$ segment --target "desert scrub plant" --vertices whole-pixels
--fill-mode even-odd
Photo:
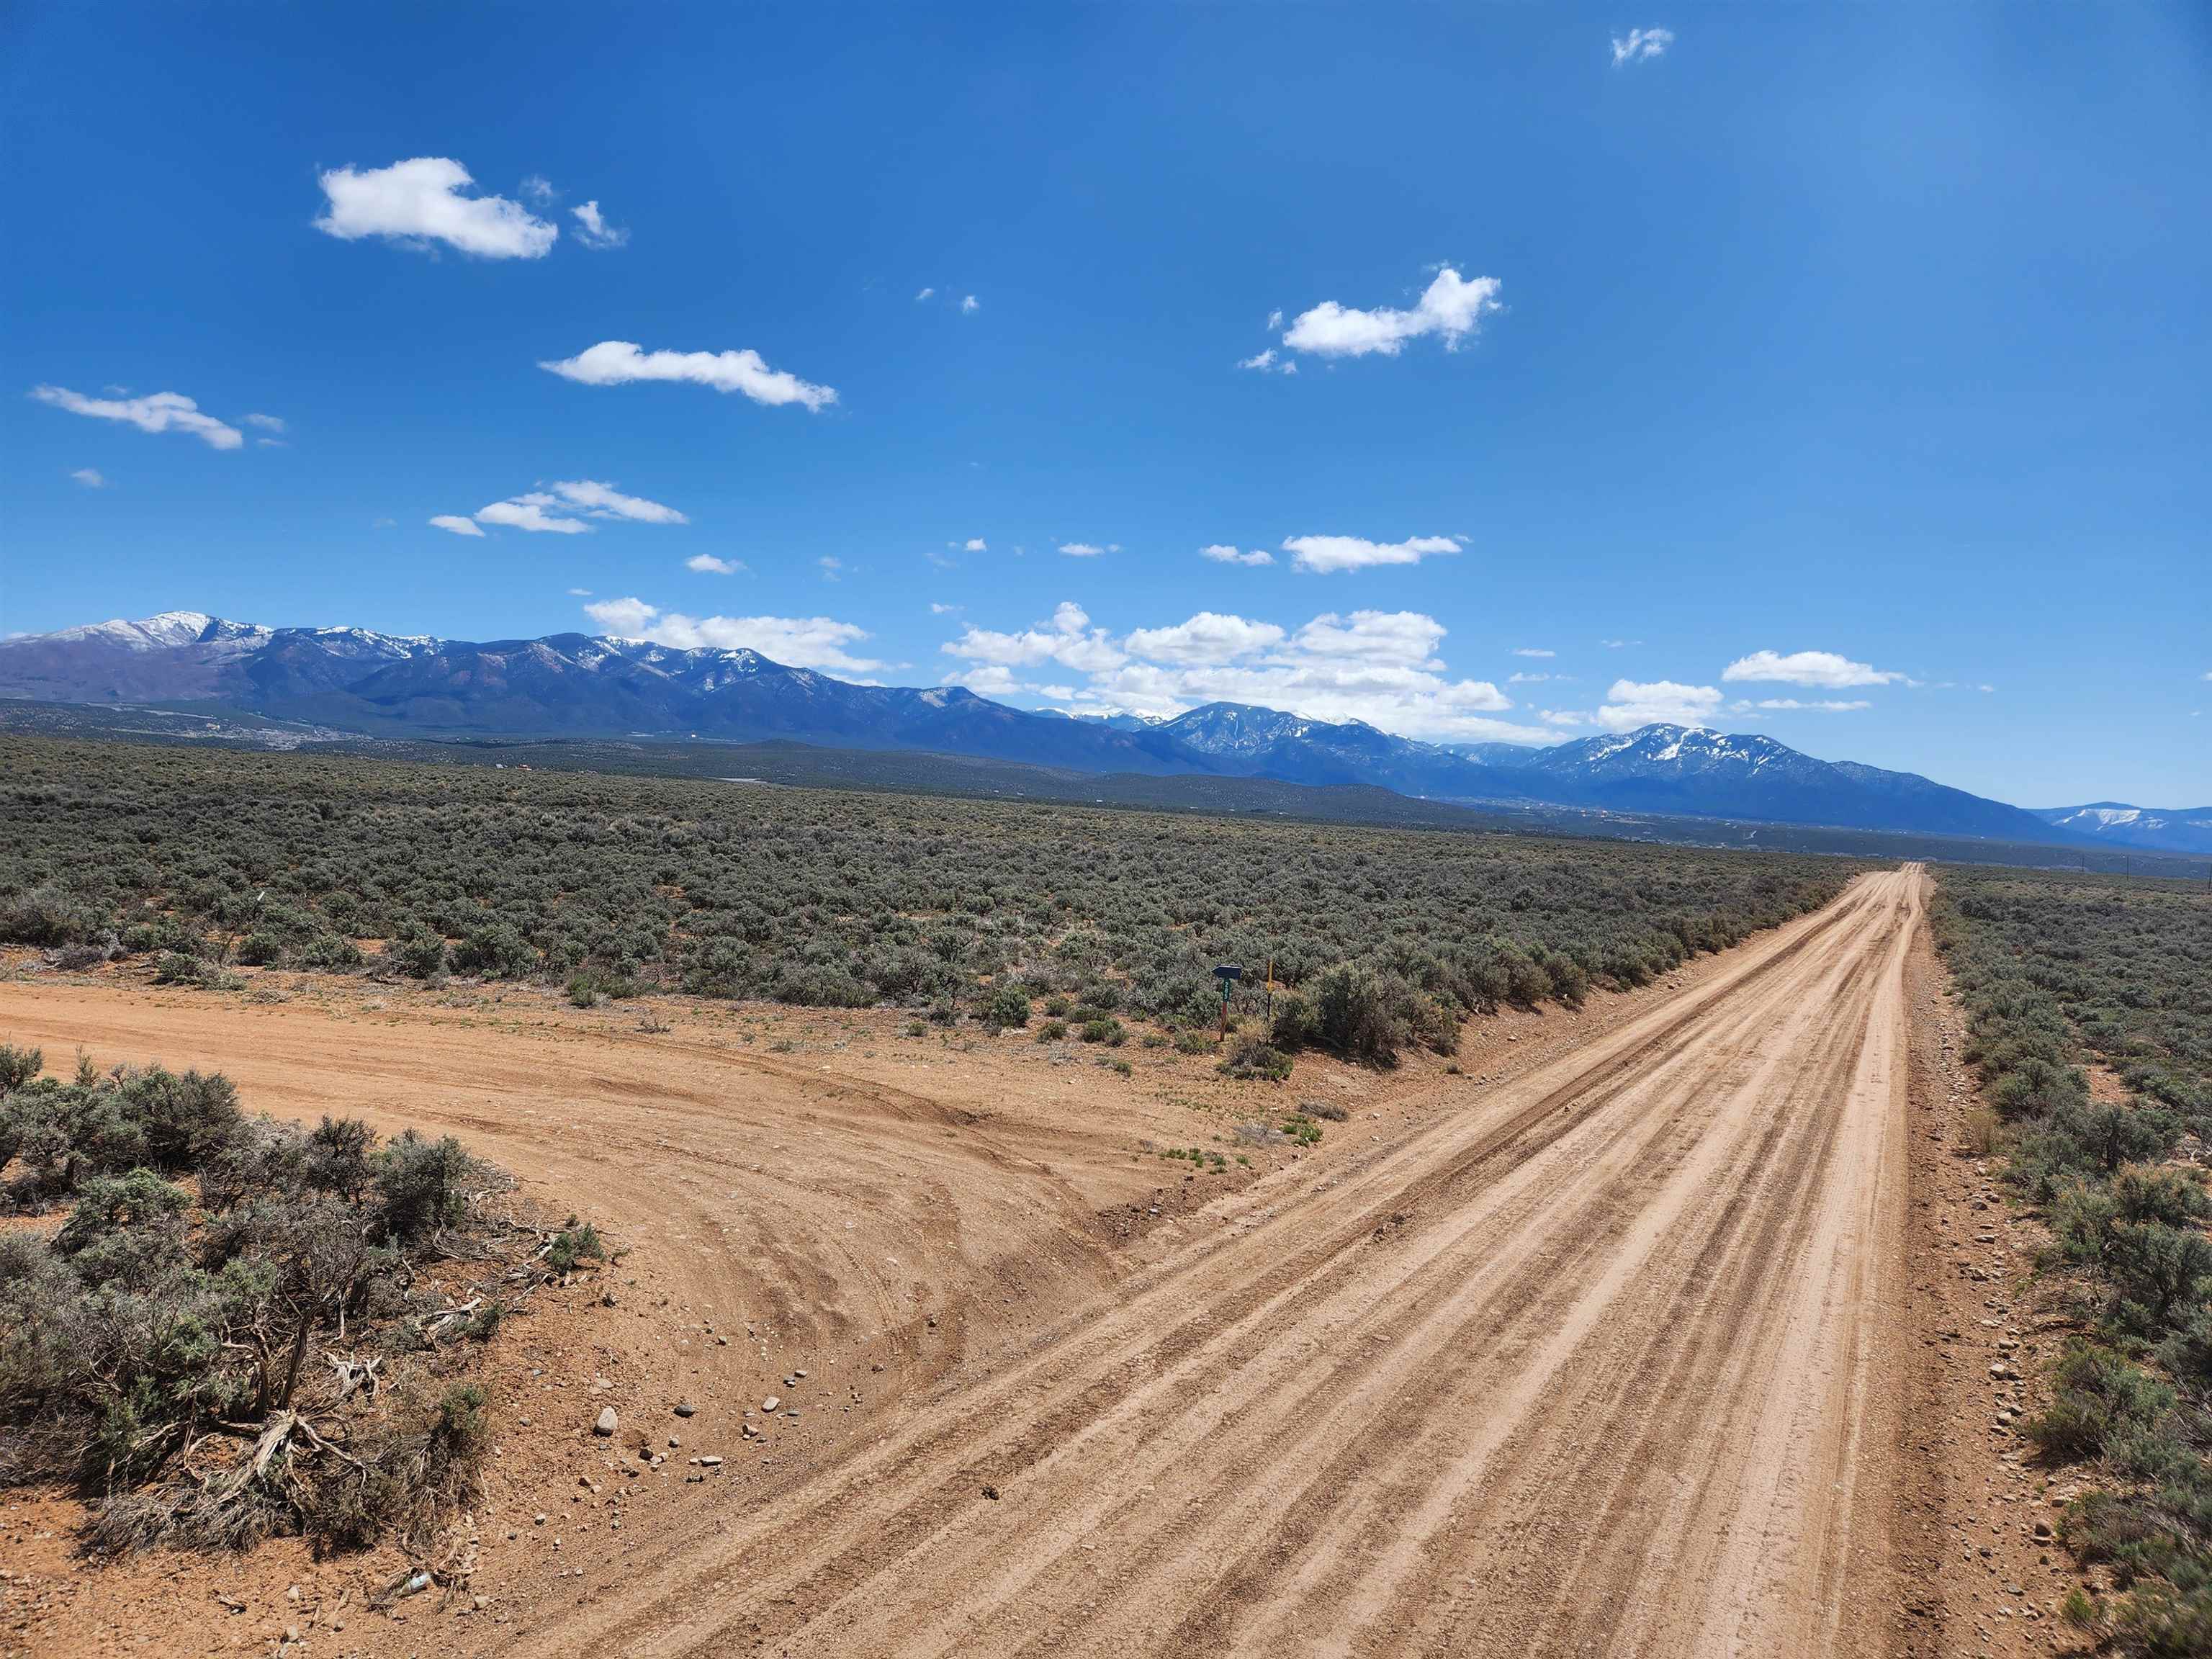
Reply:
[[[547,1264],[558,1273],[571,1273],[583,1261],[603,1261],[606,1254],[604,1241],[594,1224],[581,1222],[572,1213],[562,1229],[553,1236],[547,1249]]]
[[[2062,1535],[2081,1559],[2110,1564],[2119,1593],[2100,1606],[2085,1595],[2068,1610],[2112,1652],[2161,1656],[2212,1651],[2212,1282],[2208,1199],[2197,1169],[2165,1161],[2184,1141],[2202,1142],[2212,1127],[2212,902],[2198,889],[2041,872],[1946,871],[1929,915],[1967,1024],[1961,1054],[1980,1076],[1987,1141],[2013,1188],[2048,1219],[2058,1243],[2051,1264],[2073,1279],[2094,1316],[2089,1340],[2071,1344],[2054,1370],[2051,1404],[2027,1428],[2047,1459],[2085,1464],[2093,1484],[2069,1504]],[[2092,1088],[2087,1066],[2105,1064],[2121,1086]]]
[[[86,1541],[105,1550],[158,1542],[232,1549],[276,1532],[307,1534],[321,1548],[359,1545],[395,1532],[419,1547],[428,1528],[467,1500],[485,1435],[481,1395],[451,1376],[457,1347],[490,1338],[506,1312],[565,1261],[604,1259],[605,1242],[585,1224],[544,1236],[484,1206],[504,1185],[454,1141],[406,1133],[382,1147],[358,1121],[325,1118],[313,1130],[245,1114],[221,1075],[124,1067],[100,1075],[87,1062],[73,1081],[30,1076],[0,1097],[0,1151],[27,1165],[9,1190],[17,1206],[68,1206],[52,1234],[0,1233],[0,1483],[70,1481],[93,1503]],[[425,1273],[433,1262],[467,1263],[458,1293],[451,1268]]]
[[[1279,1083],[1288,1080],[1294,1066],[1291,1057],[1266,1041],[1249,1037],[1239,1043],[1234,1051],[1222,1061],[1218,1068],[1223,1075],[1239,1079],[1261,1079]]]

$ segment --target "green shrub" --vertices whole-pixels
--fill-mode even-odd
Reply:
[[[990,1030],[1025,1028],[1028,1024],[1031,1012],[1030,1000],[1018,987],[1010,984],[994,986],[985,1000],[981,1016],[983,1024]]]
[[[0,1043],[0,1096],[21,1087],[39,1077],[43,1068],[43,1054],[38,1049]]]

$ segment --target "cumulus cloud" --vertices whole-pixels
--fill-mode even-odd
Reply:
[[[568,534],[587,533],[592,527],[579,518],[566,516],[561,498],[542,492],[531,492],[483,507],[473,515],[477,523],[505,526],[532,532]]]
[[[615,228],[605,221],[597,200],[586,202],[571,210],[572,216],[579,223],[578,239],[586,247],[595,250],[609,250],[623,246],[630,238],[629,229]]]
[[[988,550],[985,540],[980,538],[971,538],[967,539],[963,544],[964,550],[970,552],[980,552]]]
[[[1721,708],[1724,695],[1717,688],[1687,684],[1669,681],[1642,683],[1624,679],[1616,679],[1607,692],[1606,703],[1591,716],[1593,723],[1619,732],[1656,722],[1695,726],[1703,725]]]
[[[1801,651],[1784,654],[1764,648],[1729,663],[1722,673],[1723,682],[1777,682],[1823,689],[1835,689],[1912,682],[1902,672],[1881,671],[1828,651]]]
[[[1416,564],[1425,556],[1455,554],[1461,550],[1461,539],[1454,537],[1419,537],[1389,544],[1353,537],[1334,536],[1300,536],[1285,538],[1281,546],[1291,554],[1294,568],[1314,573],[1328,573],[1380,566]]]
[[[740,392],[756,403],[773,406],[797,404],[815,411],[837,401],[835,389],[807,382],[787,372],[770,369],[757,352],[749,349],[718,352],[659,350],[647,353],[633,342],[603,341],[568,359],[540,362],[540,368],[579,383],[605,386],[639,381],[686,381],[708,386],[721,392]]]
[[[694,556],[686,561],[685,568],[696,573],[729,575],[738,574],[745,570],[746,567],[742,561],[724,559],[712,555],[702,553]]]
[[[1068,542],[1059,544],[1058,550],[1064,556],[1079,558],[1091,558],[1099,556],[1112,550],[1111,546],[1103,546],[1081,542]]]
[[[151,434],[173,430],[192,434],[218,450],[235,450],[243,445],[243,434],[235,428],[201,411],[192,398],[166,392],[137,398],[93,398],[64,387],[40,384],[28,394],[34,399],[81,416],[125,422]]]
[[[620,519],[653,524],[689,524],[688,517],[682,512],[658,502],[619,493],[611,484],[592,480],[556,482],[551,488],[568,505],[586,511],[592,517]]]
[[[1200,550],[1200,556],[1211,562],[1250,567],[1271,566],[1275,562],[1271,553],[1264,550],[1241,550],[1233,544],[1208,544]]]
[[[1169,627],[1134,629],[1125,637],[1126,649],[1134,656],[1165,663],[1192,665],[1229,661],[1283,643],[1285,631],[1276,624],[1248,621],[1241,617],[1200,611],[1182,623]]]
[[[74,469],[69,476],[84,487],[95,489],[104,488],[106,482],[103,475],[96,469],[89,467]]]
[[[328,206],[313,227],[343,240],[379,236],[419,246],[440,241],[473,256],[491,258],[543,257],[560,234],[556,225],[537,217],[520,204],[500,197],[463,195],[474,181],[461,163],[447,158],[418,157],[379,169],[337,168],[319,175]]]
[[[1610,36],[1613,64],[1617,67],[1658,58],[1663,56],[1676,39],[1674,32],[1665,27],[1632,28],[1626,36]]]
[[[682,649],[752,650],[788,666],[819,669],[845,676],[866,676],[886,665],[854,654],[852,648],[871,637],[866,629],[828,617],[713,617],[700,618],[664,611],[634,596],[585,605],[584,611],[606,634]]]
[[[428,522],[432,526],[455,534],[469,537],[482,538],[484,534],[483,530],[471,518],[453,514],[441,514],[431,517]]]
[[[479,509],[472,517],[478,525],[496,525],[534,532],[568,534],[586,533],[593,527],[586,520],[621,520],[660,525],[688,525],[688,517],[676,508],[641,497],[625,495],[601,480],[556,481],[550,489],[523,493]],[[431,521],[447,529],[457,529],[452,515],[442,515]]]
[[[941,648],[963,665],[945,678],[988,696],[1047,697],[1080,714],[1127,710],[1170,715],[1213,700],[1261,704],[1329,721],[1359,720],[1409,736],[1433,738],[1543,740],[1541,730],[1490,717],[1513,706],[1493,684],[1450,678],[1437,653],[1446,630],[1435,619],[1416,612],[1324,613],[1293,630],[1269,622],[1204,611],[1174,624],[1136,629],[1120,637],[1094,625],[1079,605],[1065,602],[1049,620],[1016,633],[969,627]],[[1071,669],[1083,677],[1080,684],[1031,681],[1018,672],[1048,664]]]
[[[1448,266],[1439,270],[1413,308],[1361,310],[1327,301],[1297,315],[1282,337],[1282,343],[1293,350],[1328,357],[1399,354],[1407,341],[1432,334],[1440,337],[1449,351],[1478,327],[1482,316],[1500,309],[1498,280],[1485,276],[1468,281]]]

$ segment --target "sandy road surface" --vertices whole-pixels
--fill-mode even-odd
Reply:
[[[665,1536],[615,1581],[514,1634],[532,1653],[708,1654],[757,1644],[791,1653],[1878,1653],[1890,1644],[1887,1539],[1898,1397],[1888,1333],[1902,1290],[1904,964],[1922,907],[1923,874],[1911,867],[1860,882],[1832,908],[1759,941],[1693,990],[1289,1200],[1249,1212],[1146,1268],[1101,1311],[917,1413],[817,1479],[752,1512]]]
[[[851,1406],[777,1429],[770,1455],[704,1486],[623,1481],[624,1530],[580,1536],[585,1513],[484,1540],[498,1613],[441,1627],[434,1648],[473,1654],[1876,1654],[1896,1650],[1905,1376],[1905,970],[1925,878],[1910,866],[1716,960],[1492,1088],[1429,1073],[1382,1091],[1397,1127],[1356,1122],[1324,1148],[1129,1246],[1101,1218],[1161,1178],[1128,1158],[1129,1107],[1103,1108],[1033,1048],[938,1060],[769,1053],[707,1024],[641,1042],[525,1020],[513,1029],[58,988],[0,1002],[11,1030],[53,1047],[225,1066],[253,1105],[450,1126],[550,1193],[575,1194],[636,1244],[642,1282],[605,1322],[503,1341],[499,1400],[570,1437],[501,1465],[497,1522],[575,1502],[592,1370],[610,1373],[626,1415],[688,1394],[724,1426],[794,1363]],[[50,1652],[120,1648],[100,1610],[147,1593],[115,1584],[46,1632]],[[315,1650],[420,1650],[427,1631],[358,1620]],[[168,1639],[205,1649],[196,1589]],[[588,1344],[571,1383],[555,1382],[565,1342]]]

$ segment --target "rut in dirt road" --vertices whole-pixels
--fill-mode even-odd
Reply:
[[[1899,1407],[1892,1334],[1903,1292],[1904,957],[1921,917],[1923,876],[1914,867],[1863,879],[1828,909],[1765,936],[1697,988],[1287,1200],[1243,1205],[1056,1338],[926,1405],[884,1440],[738,1521],[653,1540],[558,1617],[514,1632],[518,1650],[578,1654],[1200,1653],[1760,1654],[1884,1651]]]

